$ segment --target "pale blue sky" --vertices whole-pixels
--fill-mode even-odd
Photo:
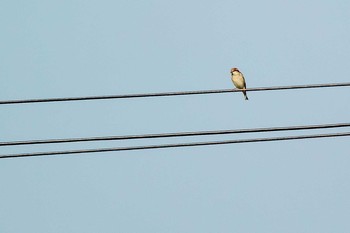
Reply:
[[[248,87],[349,82],[350,40],[350,2],[345,0],[325,1],[256,1],[184,1],[147,0],[143,1],[112,0],[56,0],[46,1],[0,0],[0,66],[1,100],[176,91],[232,88],[229,71],[234,65],[244,72]],[[0,233],[30,232],[36,233],[119,232],[196,232],[200,233],[233,232],[350,232],[350,199],[349,138],[342,138],[248,144],[80,155],[73,155],[0,160]],[[100,136],[281,126],[349,122],[349,88],[247,93],[251,100],[245,102],[241,93],[197,96],[18,105],[0,105],[0,141]],[[0,154],[142,144],[149,144],[273,136],[278,134],[264,134],[157,140],[151,141],[92,143],[27,147],[0,148]],[[277,135],[305,134],[308,132],[294,132]],[[338,129],[326,132],[338,132],[347,131]]]

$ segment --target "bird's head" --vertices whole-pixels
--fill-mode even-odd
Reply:
[[[233,72],[241,72],[237,69],[239,68],[232,68],[231,70],[231,74],[233,74]]]

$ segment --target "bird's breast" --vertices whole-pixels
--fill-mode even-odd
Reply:
[[[231,79],[233,83],[236,87],[237,88],[241,89],[245,88],[244,81],[243,77],[240,75],[233,75],[231,78]]]

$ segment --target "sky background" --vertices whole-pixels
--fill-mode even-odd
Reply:
[[[0,100],[103,95],[233,88],[229,72],[232,67],[239,67],[245,76],[248,87],[332,83],[349,81],[350,42],[350,2],[346,0],[237,1],[155,0],[140,1],[118,0],[52,0],[48,1],[0,0],[0,7]],[[0,160],[0,233],[31,232],[35,233],[120,232],[192,232],[208,233],[215,232],[350,232],[350,194],[350,137],[321,139],[138,151],[7,159]],[[349,88],[337,88],[260,92],[247,92],[250,100],[245,102],[241,93],[136,99],[9,105],[0,105],[0,141],[120,135],[301,125],[349,122]],[[175,138],[139,141],[84,143],[69,145],[49,145],[1,147],[0,154],[183,142],[206,141],[347,131],[342,129],[307,132],[271,133],[248,135],[207,136],[202,138]]]

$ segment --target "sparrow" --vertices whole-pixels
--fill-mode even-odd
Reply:
[[[245,89],[246,89],[246,83],[244,77],[244,75],[237,69],[239,68],[232,68],[231,71],[231,79],[235,87],[239,89],[242,89],[243,95],[244,93],[245,100],[249,100],[248,99]]]

